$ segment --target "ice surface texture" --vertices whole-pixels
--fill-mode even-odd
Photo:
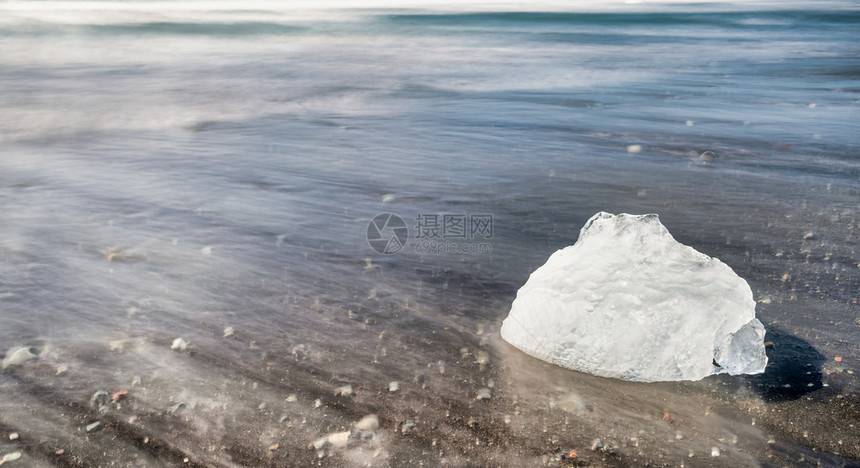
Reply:
[[[610,214],[600,211],[585,224],[576,243],[553,254],[544,265],[537,269],[519,291],[510,311],[501,328],[501,335],[506,341],[532,356],[563,367],[600,376],[647,382],[655,381],[698,380],[715,373],[754,374],[763,372],[767,362],[764,346],[764,327],[755,317],[755,304],[749,284],[725,264],[676,241],[655,215]]]

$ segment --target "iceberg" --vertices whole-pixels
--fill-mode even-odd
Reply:
[[[654,214],[636,215],[599,212],[584,225],[575,244],[555,252],[521,287],[501,328],[502,339],[531,356],[562,367],[599,376],[641,382],[697,380],[719,372],[734,375],[763,373],[767,363],[764,344],[765,328],[755,317],[755,304],[750,286],[727,265],[675,240]]]

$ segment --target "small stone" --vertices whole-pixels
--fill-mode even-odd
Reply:
[[[355,428],[361,431],[375,431],[379,426],[379,420],[377,416],[373,414],[364,417],[356,423]]]
[[[600,439],[596,439],[592,442],[591,447],[591,451],[595,451],[603,449],[604,445],[602,441]]]
[[[5,369],[11,366],[21,365],[25,362],[36,359],[38,356],[32,352],[32,348],[28,347],[11,348],[6,354],[6,356],[0,363],[0,368]]]
[[[488,387],[483,387],[477,391],[476,398],[476,399],[481,400],[490,400],[491,398],[491,391]]]
[[[19,438],[19,434],[16,432],[12,432],[14,433],[10,433],[9,438],[10,441],[14,441],[18,439]]]
[[[201,254],[206,255],[208,256],[212,254],[212,247],[208,246],[206,247],[201,248]]]
[[[100,421],[96,421],[86,426],[86,432],[89,433],[93,433],[99,431],[103,428],[103,424]]]
[[[714,457],[718,457],[720,456],[720,452],[718,448],[716,447],[712,447],[711,450],[711,456]]]
[[[121,390],[114,392],[111,396],[111,400],[115,403],[117,403],[124,399],[128,396],[128,390]]]
[[[710,162],[718,158],[715,152],[711,151],[703,151],[699,156],[699,160],[703,162]]]
[[[273,444],[268,447],[269,452],[270,451],[275,451],[279,448],[279,444]]]
[[[627,152],[630,153],[640,153],[642,149],[641,145],[636,144],[638,145],[628,145],[627,148]]]
[[[408,420],[402,424],[401,427],[401,433],[405,435],[406,434],[407,434],[415,427],[415,423],[411,420]]]
[[[187,348],[189,343],[184,339],[184,338],[180,337],[173,340],[171,347],[172,350],[185,351]]]
[[[393,381],[389,383],[389,392],[395,392],[399,391],[400,388],[399,383],[398,381]]]
[[[292,403],[293,402],[297,402],[298,400],[297,395],[295,394],[291,394],[286,398],[286,402]]]
[[[770,341],[768,341],[764,343],[765,348],[774,348],[774,343]]]
[[[353,395],[354,394],[352,385],[347,385],[336,388],[334,392],[335,396],[346,396],[348,397]]]
[[[476,361],[479,365],[483,366],[489,363],[490,359],[489,358],[489,354],[485,351],[482,350],[477,352]]]
[[[223,333],[223,338],[227,338],[233,336],[235,332],[234,327],[230,326],[224,328]]]
[[[111,398],[109,393],[105,391],[101,390],[94,393],[90,401],[90,405],[95,408],[99,408],[100,407],[108,404]]]
[[[842,356],[835,356],[834,359],[835,362],[842,362],[843,359]]]
[[[66,364],[61,364],[57,366],[56,375],[62,375],[68,372],[70,367]]]
[[[344,431],[342,432],[332,433],[327,436],[328,443],[334,448],[342,448],[347,446],[349,442],[350,436],[350,431]]]
[[[322,406],[322,402],[321,399],[316,399],[314,402],[314,408],[318,408]]]
[[[382,197],[382,202],[385,203],[390,203],[396,200],[396,197],[392,194],[384,194]]]
[[[267,403],[263,402],[258,405],[258,409],[259,411],[263,411],[267,409]]]
[[[811,240],[815,238],[815,234],[812,232],[808,232],[804,234],[803,239],[806,240]]]
[[[17,451],[4,455],[1,462],[4,462],[2,463],[15,461],[21,458],[23,454],[19,451]]]
[[[786,282],[790,280],[790,275],[787,273],[786,273],[782,275],[781,280],[782,282]]]
[[[187,408],[187,404],[185,402],[181,402],[174,405],[168,409],[168,413],[173,414],[177,413]]]

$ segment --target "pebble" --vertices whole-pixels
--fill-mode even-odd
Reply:
[[[108,404],[110,400],[110,394],[103,390],[101,390],[94,393],[90,401],[90,405],[95,408],[99,408]]]
[[[591,449],[592,451],[596,451],[601,449],[605,446],[604,445],[600,439],[596,439],[592,442]]]
[[[66,364],[61,364],[57,366],[56,375],[62,375],[68,372],[70,367]]]
[[[33,353],[31,347],[21,347],[17,348],[13,348],[8,351],[0,366],[5,369],[11,366],[19,365],[31,360],[37,359],[37,355]]]
[[[718,457],[720,456],[720,452],[718,448],[716,447],[712,447],[711,450],[711,456],[714,457]]]
[[[334,392],[335,396],[351,396],[354,394],[352,385],[347,385],[336,388]]]
[[[173,340],[171,347],[172,350],[185,351],[187,348],[189,343],[184,339],[184,338],[180,337]]]
[[[13,441],[18,439],[19,438],[19,434],[16,432],[14,432],[9,435],[9,440]]]
[[[709,150],[701,153],[699,157],[699,160],[703,162],[709,162],[714,160],[718,158],[715,152]]]
[[[406,434],[407,434],[415,427],[415,423],[411,420],[408,420],[402,424],[401,427],[401,433],[405,435]]]
[[[314,402],[314,408],[318,408],[322,406],[322,402],[321,399],[316,399]]]
[[[201,248],[201,254],[206,255],[208,255],[207,256],[212,254],[212,247],[206,246],[208,247],[205,247]]]
[[[99,421],[90,424],[86,426],[86,432],[89,433],[97,432],[103,428],[103,424]]]
[[[270,451],[275,451],[279,448],[279,444],[273,444],[268,447],[269,452]]]
[[[364,417],[356,423],[355,428],[361,431],[375,431],[379,426],[379,420],[377,416],[373,414]]]
[[[2,457],[2,462],[10,462],[15,461],[21,458],[22,456],[22,452],[18,451],[7,454]]]
[[[490,400],[491,398],[491,391],[488,387],[483,387],[477,391],[476,398],[476,399],[481,400]]]
[[[627,148],[627,152],[630,153],[640,153],[642,149],[641,145],[636,144],[638,145],[628,145]]]
[[[389,383],[389,392],[395,392],[399,391],[400,388],[399,383],[398,381],[393,381]]]
[[[327,447],[338,448],[344,448],[349,444],[350,438],[350,431],[342,431],[344,432],[331,433],[315,441],[313,445],[315,449],[320,450]]]
[[[111,400],[115,403],[117,403],[124,399],[128,396],[128,390],[121,390],[114,392],[111,396]]]
[[[813,232],[808,232],[804,234],[803,239],[806,240],[810,240],[814,239],[815,235]]]
[[[183,402],[181,402],[174,405],[168,409],[168,413],[173,414],[174,414],[187,408],[187,404]]]
[[[382,197],[382,202],[385,203],[390,203],[396,200],[396,197],[392,194],[384,194]]]
[[[223,333],[223,338],[227,338],[233,336],[235,332],[234,327],[230,326],[224,328]]]
[[[297,395],[295,394],[291,394],[286,398],[286,402],[290,402],[290,403],[298,401]]]
[[[489,363],[489,355],[486,351],[480,350],[482,351],[478,351],[476,358],[476,362],[480,365],[483,366]]]

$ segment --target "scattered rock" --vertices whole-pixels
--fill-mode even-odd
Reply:
[[[396,197],[392,194],[384,194],[382,197],[382,202],[385,203],[390,203],[396,200]]]
[[[68,372],[70,367],[66,364],[61,364],[57,366],[56,375],[62,375]]]
[[[352,385],[347,385],[336,388],[334,392],[335,396],[346,396],[348,397],[353,395],[354,394]]]
[[[99,409],[100,413],[102,408],[103,407],[107,406],[111,399],[111,395],[107,392],[103,390],[99,390],[93,394],[90,400],[90,405],[94,408]]]
[[[268,449],[270,451],[275,451],[279,448],[279,444],[276,443],[269,446]]]
[[[187,404],[185,402],[181,402],[174,405],[168,409],[168,413],[173,414],[175,414],[187,408]]]
[[[774,343],[770,341],[768,341],[764,343],[765,348],[774,348]]]
[[[717,154],[714,152],[709,150],[702,152],[699,156],[699,160],[702,162],[710,162],[716,159],[717,159]]]
[[[401,433],[405,435],[409,433],[415,427],[415,423],[411,420],[408,420],[402,424],[401,427]]]
[[[6,369],[11,366],[21,365],[25,362],[36,359],[39,357],[32,352],[32,348],[28,347],[11,348],[6,354],[6,357],[0,362],[0,366],[2,369]]]
[[[720,452],[718,448],[716,447],[712,447],[711,450],[711,456],[714,457],[718,457],[720,456]]]
[[[835,362],[842,362],[843,359],[842,356],[835,356],[834,359]]]
[[[285,401],[290,403],[298,401],[297,395],[295,394],[289,394]]]
[[[483,387],[478,390],[476,395],[476,399],[481,400],[490,400],[491,398],[491,391],[488,387]]]
[[[171,347],[172,350],[183,351],[187,349],[189,343],[184,339],[184,338],[180,337],[173,340]]]
[[[400,388],[399,383],[398,381],[393,381],[389,383],[389,392],[395,392],[399,391]]]
[[[235,332],[234,327],[230,326],[224,328],[223,333],[223,338],[227,338],[233,336]]]
[[[637,144],[638,145],[628,145],[627,148],[627,152],[630,153],[640,153],[642,149],[642,146]]]
[[[14,441],[18,439],[19,438],[19,434],[16,432],[12,432],[14,433],[10,433],[9,438],[10,441]]]
[[[208,246],[206,247],[201,248],[201,254],[206,255],[208,256],[212,254],[212,247]]]
[[[318,408],[322,406],[322,402],[321,399],[316,399],[314,402],[314,408]]]
[[[19,451],[17,451],[5,455],[3,456],[2,461],[3,463],[15,461],[21,458],[23,454]]]
[[[332,433],[318,439],[312,444],[314,449],[321,450],[330,447],[336,449],[345,447],[349,444],[351,432],[347,431]]]
[[[356,423],[355,428],[360,431],[375,431],[379,426],[379,420],[377,416],[373,414],[366,416],[360,420]]]
[[[592,451],[595,451],[600,450],[604,448],[604,446],[603,442],[599,439],[595,439],[592,443],[591,448]]]
[[[86,426],[86,432],[88,433],[92,433],[100,431],[103,427],[103,425],[100,421],[96,421]]]
[[[815,234],[812,232],[808,232],[804,234],[803,239],[804,240],[811,240],[815,238]]]
[[[484,366],[489,363],[489,355],[490,354],[485,351],[481,350],[482,351],[478,351],[476,358],[476,362],[483,367]]]
[[[115,403],[117,403],[124,399],[128,396],[128,390],[120,390],[111,394],[111,400]]]

